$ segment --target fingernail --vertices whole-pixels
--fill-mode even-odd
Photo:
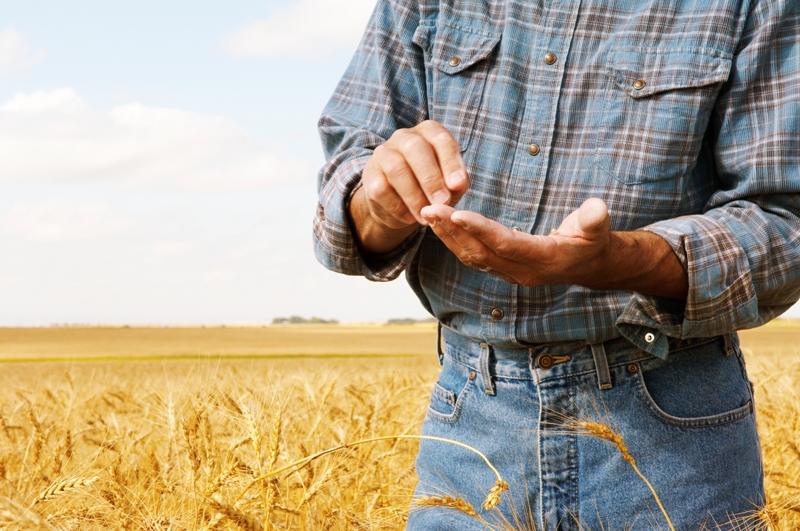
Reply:
[[[446,178],[446,183],[450,188],[454,188],[462,186],[466,180],[466,175],[464,170],[459,169],[449,174]]]

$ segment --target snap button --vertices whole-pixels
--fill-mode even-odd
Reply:
[[[474,370],[470,370],[468,377],[469,380],[475,380],[476,376],[476,371]]]
[[[456,56],[452,56],[449,60],[448,62],[450,66],[454,67],[458,66],[461,62],[461,61],[460,57]]]
[[[529,154],[533,156],[537,156],[540,152],[540,147],[539,145],[534,143],[535,144],[530,144],[529,149],[528,147]]]
[[[638,365],[634,363],[629,363],[626,367],[627,372],[632,375],[638,373]]]
[[[549,369],[554,365],[554,361],[552,356],[548,354],[543,354],[538,357],[537,363],[538,366],[543,369]]]
[[[643,89],[645,87],[646,83],[645,81],[641,79],[636,79],[638,80],[634,81],[632,85],[634,89],[639,90]]]
[[[504,317],[504,313],[502,309],[495,307],[493,309],[492,307],[490,314],[493,320],[497,321],[502,319]]]
[[[521,229],[521,228],[517,226],[513,226],[512,229],[514,231],[520,231]]]
[[[649,332],[645,334],[644,338],[645,342],[649,343],[653,343],[655,340],[655,336],[653,333]]]
[[[550,52],[548,52],[544,57],[544,62],[548,65],[552,65],[557,61],[557,57],[554,53]]]

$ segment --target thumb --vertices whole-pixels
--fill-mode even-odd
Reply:
[[[453,205],[459,201],[461,197],[465,194],[469,187],[469,178],[463,169],[459,169],[447,175],[445,179],[446,184],[451,193],[451,199],[448,203],[449,205]]]
[[[578,228],[587,237],[591,237],[606,232],[610,230],[610,218],[607,205],[604,201],[598,198],[589,198],[578,209],[577,214]]]

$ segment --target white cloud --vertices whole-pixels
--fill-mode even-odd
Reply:
[[[0,234],[4,233],[29,239],[51,241],[88,240],[113,236],[132,225],[130,221],[126,219],[106,204],[98,201],[80,201],[50,198],[40,201],[15,204],[0,216]]]
[[[216,190],[260,186],[277,181],[296,179],[307,180],[314,170],[306,163],[276,156],[265,146],[251,138],[228,118],[169,108],[150,107],[136,102],[122,105],[107,110],[91,108],[71,88],[20,94],[0,104],[0,181],[28,183],[39,180],[99,179],[151,187],[186,187]]]
[[[24,69],[34,65],[42,60],[44,56],[44,51],[33,49],[23,34],[13,28],[9,28],[0,31],[0,73],[5,72]]]
[[[233,56],[303,57],[325,55],[345,49],[354,49],[366,26],[370,14],[375,4],[375,0],[300,0],[289,5],[274,11],[269,18],[256,21],[243,27],[226,38],[224,44],[225,49]]]
[[[49,91],[38,91],[30,93],[21,93],[0,104],[0,111],[12,113],[40,113],[49,111],[53,111],[61,113],[83,111],[86,107],[84,103],[74,90],[67,88],[62,88]]]

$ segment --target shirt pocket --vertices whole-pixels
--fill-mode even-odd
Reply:
[[[716,51],[690,50],[613,50],[604,68],[609,79],[603,100],[595,152],[595,162],[598,171],[626,185],[633,185],[678,179],[692,171],[696,163],[717,95],[730,72],[732,58]]]
[[[425,50],[426,74],[428,97],[428,116],[448,129],[458,142],[462,152],[467,150],[479,115],[488,72],[492,62],[492,54],[501,39],[502,33],[493,26],[488,25],[460,24],[455,21],[442,23],[435,27],[419,25],[413,41]]]

